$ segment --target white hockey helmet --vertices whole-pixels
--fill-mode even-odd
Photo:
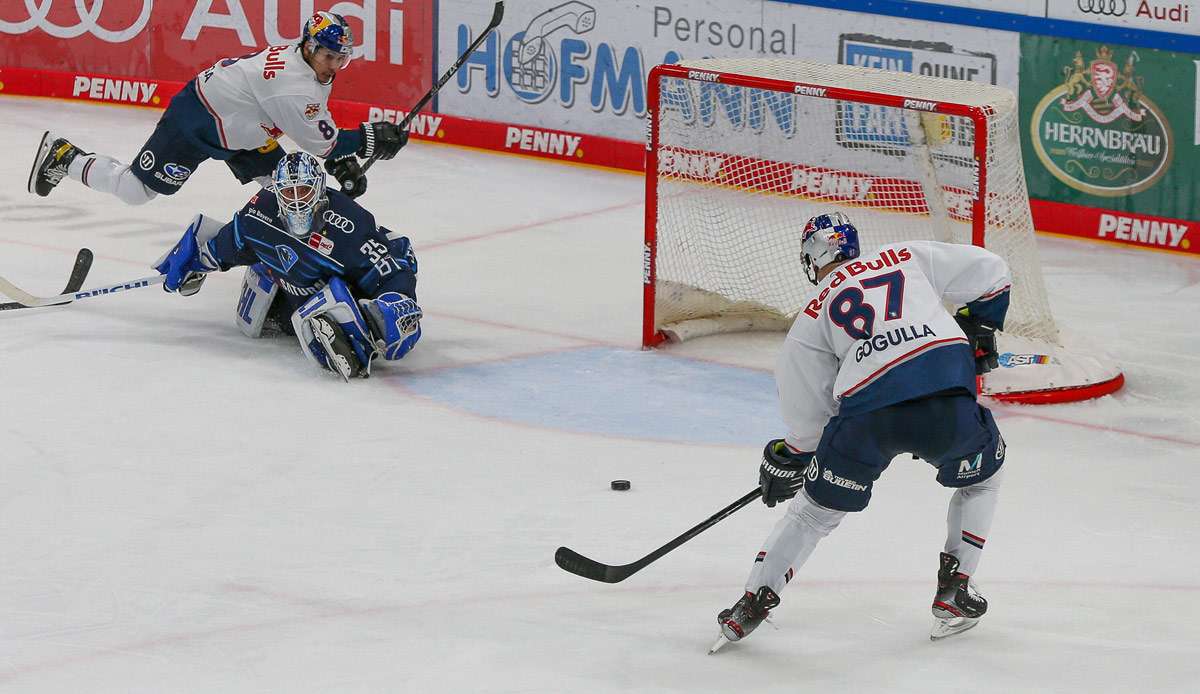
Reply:
[[[326,175],[315,157],[305,152],[297,151],[286,154],[276,167],[273,176],[273,188],[278,202],[279,214],[289,233],[301,238],[305,237],[313,230],[314,222],[327,203],[326,190]]]
[[[806,276],[813,284],[818,284],[818,271],[830,263],[858,258],[860,251],[858,232],[847,216],[840,212],[814,216],[808,221],[803,231],[801,240],[802,262]]]

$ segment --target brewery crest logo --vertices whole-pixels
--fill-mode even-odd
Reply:
[[[1169,168],[1174,152],[1172,130],[1162,111],[1145,93],[1143,77],[1136,74],[1137,52],[1131,49],[1120,67],[1111,48],[1101,45],[1090,63],[1085,63],[1082,51],[1077,51],[1071,64],[1062,68],[1063,82],[1046,94],[1035,109],[1031,119],[1031,136],[1035,151],[1043,164],[1055,177],[1072,188],[1097,196],[1122,196],[1137,193],[1154,185]]]

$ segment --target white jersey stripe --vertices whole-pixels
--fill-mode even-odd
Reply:
[[[217,127],[218,134],[222,147],[229,149],[225,133],[223,121],[204,95],[200,85],[200,80],[197,78],[196,85],[197,95],[207,111],[213,117]]]

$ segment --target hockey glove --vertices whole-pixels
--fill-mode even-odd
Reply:
[[[772,507],[777,503],[789,500],[796,495],[803,486],[806,472],[814,457],[814,453],[795,453],[789,449],[783,439],[769,441],[765,448],[760,469],[759,481],[762,491],[762,499],[768,507]]]
[[[971,315],[967,308],[962,308],[954,316],[955,320],[966,335],[975,360],[976,375],[983,375],[998,367],[998,356],[995,337],[995,327]]]
[[[325,170],[339,182],[342,192],[352,198],[358,197],[365,193],[367,186],[367,178],[355,156],[350,153],[341,157],[326,159],[325,164]]]
[[[360,125],[360,131],[362,138],[362,144],[357,152],[358,156],[364,159],[376,158],[386,160],[393,158],[407,143],[408,133],[397,125],[385,122],[365,122]]]
[[[420,338],[421,330],[419,322],[423,314],[415,300],[397,292],[387,292],[372,300],[360,300],[359,303],[377,341],[377,345],[387,360],[398,360],[410,351]]]
[[[197,214],[177,244],[154,263],[153,268],[166,276],[163,285],[165,291],[178,293],[183,296],[193,295],[200,290],[207,273],[219,269],[219,264],[213,255],[208,242],[213,239],[222,227],[217,223]]]

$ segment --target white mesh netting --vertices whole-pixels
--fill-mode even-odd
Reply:
[[[726,85],[698,79],[663,76],[650,88],[659,92],[656,200],[654,328],[678,339],[715,332],[756,329],[786,330],[814,290],[800,268],[799,233],[809,216],[839,209],[848,214],[859,230],[864,255],[879,245],[915,238],[972,243],[974,194],[978,187],[974,162],[975,126],[969,118],[768,89]],[[901,96],[917,100],[982,107],[988,114],[984,237],[984,245],[1007,259],[1013,275],[1012,304],[1005,329],[1013,334],[1057,342],[1057,332],[1046,298],[1022,168],[1015,95],[992,85],[853,67],[767,59],[718,59],[683,62],[684,68]]]

